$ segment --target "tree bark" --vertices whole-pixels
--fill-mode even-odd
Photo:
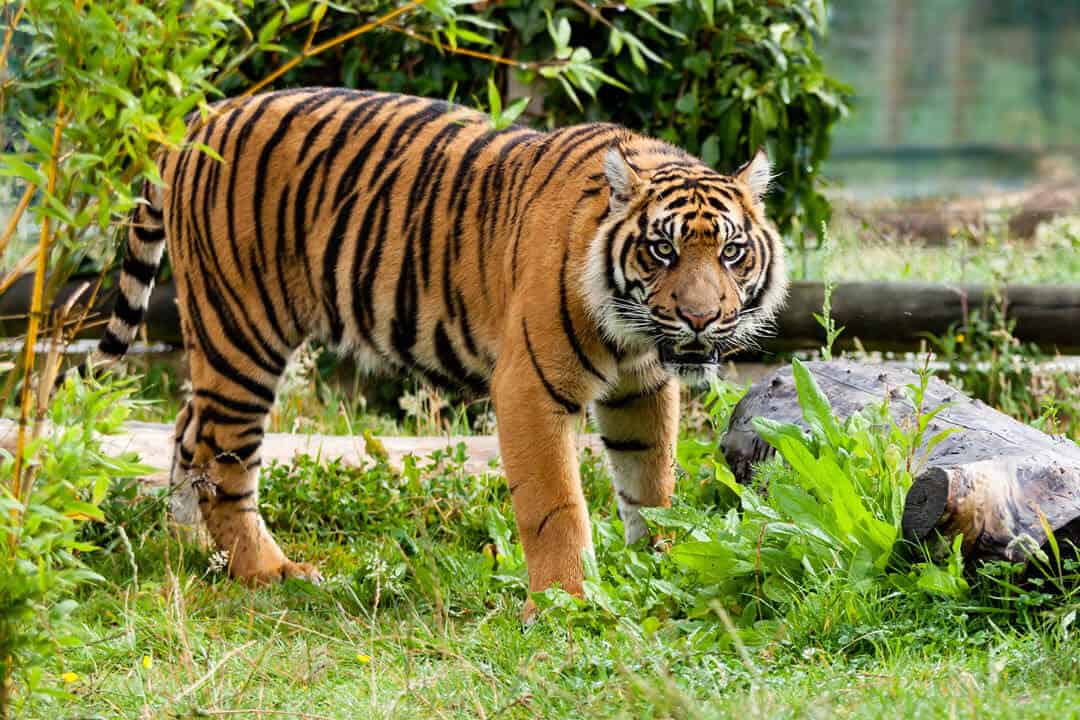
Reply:
[[[957,430],[925,454],[925,446],[917,455],[920,469],[907,495],[903,520],[904,537],[915,541],[930,540],[939,534],[947,543],[962,533],[962,546],[966,559],[1001,559],[1023,563],[1036,547],[1051,554],[1046,529],[1050,528],[1063,552],[1080,541],[1080,446],[1063,437],[1053,437],[1002,414],[933,377],[924,396],[924,412],[947,405],[929,424],[925,440],[950,427]],[[752,419],[759,416],[804,425],[790,368],[785,366],[755,384],[736,407],[721,445],[730,466],[739,482],[748,482],[754,465],[772,455],[772,449],[753,431]],[[915,374],[906,370],[836,361],[807,363],[838,417],[845,418],[869,405],[887,399],[891,416],[899,424],[913,421],[916,411],[903,389],[919,380]]]

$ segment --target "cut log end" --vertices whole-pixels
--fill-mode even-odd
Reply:
[[[905,539],[918,542],[928,539],[941,522],[947,511],[950,488],[950,480],[948,471],[941,467],[931,467],[916,478],[908,493],[902,518],[902,528]]]

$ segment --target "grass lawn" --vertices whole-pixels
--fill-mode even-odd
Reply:
[[[224,577],[214,556],[169,528],[162,498],[106,500],[110,523],[95,525],[90,537],[105,549],[86,557],[103,580],[80,591],[74,617],[84,642],[65,649],[43,669],[46,679],[62,685],[67,697],[35,699],[22,716],[40,718],[306,717],[311,718],[490,718],[1075,717],[1080,713],[1080,653],[1073,592],[1048,593],[1049,584],[1016,584],[1002,574],[963,575],[945,564],[895,564],[875,570],[843,539],[816,545],[794,528],[833,533],[830,503],[819,503],[801,523],[763,519],[782,508],[776,488],[800,482],[797,474],[775,461],[762,468],[774,493],[743,496],[740,517],[710,439],[737,392],[713,397],[706,428],[689,433],[679,452],[683,469],[675,508],[650,519],[669,537],[669,551],[624,546],[604,463],[587,452],[581,468],[593,515],[597,562],[585,604],[555,590],[540,598],[540,621],[524,629],[518,615],[525,598],[525,571],[504,480],[497,472],[466,475],[459,450],[419,460],[399,473],[382,464],[361,470],[312,459],[264,469],[262,506],[268,522],[291,556],[318,563],[327,579],[319,588],[300,581],[253,591]],[[879,461],[907,451],[902,432],[881,446],[867,427],[849,423],[840,429],[855,460],[844,471],[860,483],[883,477]],[[737,547],[740,538],[752,541],[742,556]],[[718,572],[699,562],[701,558],[724,566]]]

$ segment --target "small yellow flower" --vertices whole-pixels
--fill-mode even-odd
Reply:
[[[361,664],[367,664],[371,661],[371,657],[366,654],[358,653],[356,656],[356,660]]]
[[[959,343],[963,343],[965,340],[965,335],[962,333],[956,335],[956,342]]]
[[[149,654],[142,656],[142,667],[147,670],[151,669],[152,665],[152,658]]]
[[[64,682],[68,684],[73,683],[79,680],[79,675],[74,672],[69,671],[64,673],[63,673],[61,677]]]

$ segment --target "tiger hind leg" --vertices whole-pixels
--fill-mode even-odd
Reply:
[[[172,482],[174,490],[187,488],[197,501],[199,513],[216,546],[227,553],[227,566],[231,576],[256,585],[296,577],[317,581],[322,578],[314,565],[292,562],[283,552],[268,530],[257,508],[261,443],[270,403],[243,395],[235,389],[235,383],[224,382],[198,348],[191,348],[190,357],[194,395],[177,418],[175,453]],[[278,378],[272,378],[271,388]]]

